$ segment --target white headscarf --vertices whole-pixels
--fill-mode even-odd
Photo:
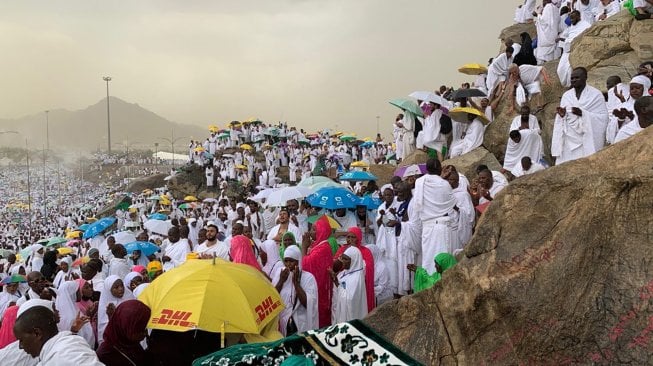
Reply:
[[[142,283],[134,289],[133,294],[135,298],[138,298],[143,291],[148,287],[150,283]]]
[[[650,96],[649,91],[651,87],[651,81],[647,76],[643,75],[636,75],[630,82],[630,84],[635,83],[642,85],[643,85],[644,89],[643,92],[643,96],[648,96],[649,94]]]
[[[129,289],[131,284],[132,280],[138,277],[142,279],[142,275],[140,273],[132,271],[125,276],[123,282],[125,286],[126,289]]]
[[[17,314],[17,318],[18,318],[25,312],[30,309],[34,307],[41,306],[45,307],[53,311],[52,302],[52,301],[40,299],[30,299],[20,305]]]
[[[114,283],[118,280],[122,282],[122,279],[115,275],[110,275],[104,281],[104,287],[101,293],[98,308],[98,331],[97,336],[99,345],[103,342],[103,334],[106,327],[108,325],[109,319],[107,312],[107,308],[109,304],[114,304],[116,308],[121,303],[134,297],[128,286],[125,286],[124,295],[120,298],[116,297],[111,293],[111,289]]]
[[[262,269],[267,275],[271,277],[274,273],[276,268],[283,267],[283,265],[279,253],[279,247],[274,240],[267,240],[262,243],[262,249],[267,255],[267,260],[265,265]]]
[[[332,324],[349,321],[355,319],[361,319],[368,313],[367,302],[367,296],[365,284],[365,265],[360,250],[354,246],[350,246],[345,250],[344,255],[348,256],[351,260],[350,268],[342,271],[338,275],[339,286],[334,289],[332,319]]]

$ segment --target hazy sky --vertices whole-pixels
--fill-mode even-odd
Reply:
[[[266,121],[286,120],[290,124],[313,130],[326,127],[367,136],[376,132],[376,116],[381,116],[381,132],[386,136],[398,110],[386,103],[389,99],[405,96],[414,90],[432,90],[445,83],[456,87],[467,79],[455,69],[466,62],[484,63],[498,52],[500,30],[511,24],[517,1],[459,0],[287,0],[233,1],[165,0],[108,1],[88,0],[42,1],[22,0],[0,2],[0,65],[2,72],[0,95],[0,117],[11,118],[56,108],[83,109],[104,97],[106,92],[102,76],[111,75],[110,94],[140,105],[172,121],[206,126],[212,122],[223,126],[227,121],[258,117]]]

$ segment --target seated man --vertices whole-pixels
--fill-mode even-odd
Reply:
[[[483,169],[478,175],[477,179],[478,183],[475,190],[472,190],[472,199],[475,205],[476,206],[493,201],[496,196],[501,190],[507,186],[507,184],[503,184],[498,182],[494,180],[492,172],[488,169]]]
[[[635,103],[634,107],[637,114],[637,120],[630,123],[625,126],[620,130],[615,139],[615,143],[628,138],[648,127],[653,123],[653,96],[646,96],[638,99]]]
[[[517,177],[534,173],[541,170],[546,168],[538,162],[533,163],[530,157],[524,156],[521,160],[520,164],[519,164],[511,171],[514,176]]]
[[[650,19],[653,12],[653,0],[634,0],[633,5],[636,10],[638,14],[634,17],[638,20]]]
[[[514,130],[510,132],[510,136],[507,143],[504,159],[503,171],[509,171],[514,175],[513,171],[519,164],[522,157],[526,156],[530,157],[537,162],[540,160],[543,154],[543,145],[541,137],[535,130],[527,129],[523,129],[521,130]]]

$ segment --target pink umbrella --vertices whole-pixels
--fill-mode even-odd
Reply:
[[[406,170],[409,166],[404,166],[396,169],[394,173],[394,176],[403,177]],[[420,170],[422,175],[423,174],[426,174],[426,164],[417,164],[417,166]]]

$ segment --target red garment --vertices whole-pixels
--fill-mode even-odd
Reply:
[[[0,349],[1,349],[17,340],[13,332],[13,328],[16,321],[18,309],[19,307],[14,305],[6,309],[3,316],[1,325],[0,330]]]
[[[365,281],[367,298],[368,312],[372,311],[375,307],[374,278],[374,260],[371,251],[366,247],[362,245],[362,232],[360,228],[356,227],[352,227],[347,230],[357,236],[356,246],[360,251],[365,263]],[[342,255],[349,245],[343,245],[337,251],[334,258],[338,258]]]
[[[231,242],[230,254],[233,263],[238,263],[247,264],[261,271],[262,271],[260,264],[257,262],[250,239],[243,235],[239,235],[232,237]]]
[[[150,318],[151,312],[148,306],[137,300],[128,300],[118,305],[104,332],[104,340],[96,352],[99,360],[108,366],[121,365],[128,365],[132,362],[136,365],[148,364],[148,358],[138,339],[137,335],[145,335],[147,324]]]
[[[319,324],[320,328],[331,325],[331,316],[332,294],[333,284],[328,271],[331,267],[333,259],[330,245],[327,240],[331,233],[331,228],[326,218],[323,217],[315,222],[316,239],[311,245],[308,252],[302,259],[302,269],[312,274],[316,281],[318,289],[318,302]]]

